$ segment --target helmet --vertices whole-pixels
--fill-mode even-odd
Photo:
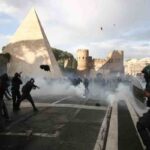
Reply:
[[[16,77],[20,77],[20,74],[16,72],[14,76]]]
[[[30,82],[34,83],[35,81],[33,77],[32,79],[31,77]]]

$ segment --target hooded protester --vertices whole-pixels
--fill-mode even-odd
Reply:
[[[38,111],[38,110],[35,106],[34,102],[30,93],[32,89],[40,88],[38,86],[33,83],[35,82],[33,78],[31,78],[22,88],[22,93],[21,97],[17,103],[17,109],[19,110],[20,105],[23,100],[26,99],[31,103],[34,111]]]

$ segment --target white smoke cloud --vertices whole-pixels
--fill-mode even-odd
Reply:
[[[93,100],[93,103],[95,100],[95,104],[99,103],[101,106],[108,104],[108,105],[112,105],[116,100],[116,102],[123,101],[121,100],[127,101],[131,104],[134,109],[140,116],[147,111],[146,104],[141,104],[139,100],[137,100],[133,94],[132,89],[130,85],[122,82],[118,84],[118,80],[114,80],[114,76],[110,76],[106,78],[105,79],[105,84],[103,85],[102,83],[92,80],[89,81],[89,92],[87,96],[85,98],[85,88],[82,82],[77,86],[72,85],[72,83],[67,78],[63,79],[55,79],[48,80],[42,79],[38,77],[35,78],[35,84],[40,87],[40,89],[34,90],[32,90],[32,94],[35,98],[35,103],[37,99],[40,103],[43,100],[47,100],[47,103],[50,97],[52,96],[69,96],[73,97],[76,96],[82,98],[79,100],[84,100],[84,102],[89,100]]]
[[[35,78],[35,85],[37,82],[37,85],[41,88],[38,90],[33,91],[33,95],[47,96],[54,95],[61,95],[76,96],[80,96],[82,97],[84,93],[84,87],[83,83],[81,83],[77,86],[73,86],[69,80],[67,79],[52,79],[48,81],[45,80],[40,78]]]
[[[115,80],[113,80],[113,77],[109,77],[109,78],[105,79],[110,81],[106,81],[105,85],[103,85],[99,82],[93,80],[89,80],[89,92],[86,98],[84,95],[85,93],[85,88],[82,82],[79,85],[75,86],[67,79],[55,79],[47,80],[36,77],[35,80],[35,84],[36,84],[41,88],[37,90],[33,90],[32,92],[34,96],[44,96],[59,95],[72,96],[76,96],[87,99],[99,101],[100,103],[103,102],[111,104],[112,103],[117,100],[123,99],[127,97],[126,96],[127,92],[130,92],[127,87],[122,84],[119,84],[117,87],[118,82]],[[124,91],[124,93],[121,92]]]
[[[132,89],[133,88],[128,85],[126,85],[122,83],[120,83],[116,89],[116,92],[114,93],[109,94],[107,98],[107,100],[111,102],[112,104],[114,101],[118,101],[117,102],[122,100],[127,101],[128,101],[133,108],[136,112],[138,115],[142,116],[143,114],[143,113],[147,112],[146,104],[143,103],[143,105],[138,99],[137,100],[133,94]]]

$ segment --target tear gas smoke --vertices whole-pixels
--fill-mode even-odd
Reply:
[[[53,79],[47,80],[40,78],[35,78],[35,84],[36,84],[41,88],[38,90],[33,90],[32,93],[35,96],[42,96],[59,95],[65,95],[74,96],[78,96],[83,98],[84,92],[85,92],[85,88],[82,82],[76,86],[75,86],[67,79]],[[118,83],[114,80],[110,81],[106,81],[105,85],[102,84],[102,83],[92,80],[90,80],[89,83],[89,90],[88,99],[95,100],[104,101],[108,103],[111,103],[118,98],[118,89],[116,94],[116,91]]]
[[[37,84],[40,88],[37,92],[37,90],[32,91],[33,95],[38,96],[38,95],[42,96],[55,95],[69,95],[78,96],[83,95],[84,91],[84,87],[83,83],[81,83],[77,86],[76,87],[72,85],[70,81],[67,79],[54,79],[46,80],[39,78],[35,78],[35,84]]]
[[[124,100],[128,100],[134,107],[139,114],[143,114],[145,111],[146,110],[145,107],[141,108],[140,107],[132,93],[132,91],[129,85],[130,84],[119,83],[117,80],[109,79],[109,81],[106,80],[104,86],[103,84],[96,81],[92,80],[89,81],[89,90],[88,99],[93,100],[99,101],[100,103],[103,102],[110,104],[111,104],[115,101]],[[40,78],[35,78],[35,84],[39,86],[41,88],[38,90],[33,90],[32,93],[33,96],[40,97],[55,95],[75,96],[79,96],[79,97],[83,98],[84,92],[85,92],[85,88],[82,82],[77,86],[75,86],[71,83],[69,79],[66,78],[62,79],[53,79],[47,80]]]
[[[131,87],[128,85],[121,83],[120,83],[116,89],[116,91],[114,93],[108,94],[107,100],[111,102],[109,103],[115,102],[113,101],[117,101],[124,100],[129,102],[135,110],[138,115],[140,116],[144,115],[142,114],[148,111],[147,110],[146,105],[142,103],[134,97],[133,93],[132,92],[132,87]]]

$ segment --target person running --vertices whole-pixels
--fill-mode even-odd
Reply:
[[[20,108],[19,109],[21,102],[25,99],[27,99],[32,105],[34,111],[38,111],[38,110],[35,105],[31,95],[30,93],[32,89],[40,88],[38,86],[33,83],[35,82],[33,78],[31,78],[22,88],[22,93],[21,97],[18,101],[16,106],[18,107],[16,107],[18,111]]]

